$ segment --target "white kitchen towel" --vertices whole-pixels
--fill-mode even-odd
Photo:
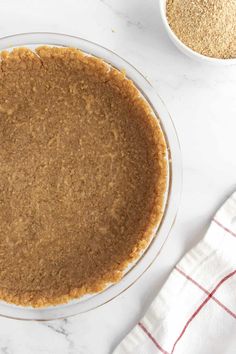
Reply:
[[[148,310],[146,314],[136,326],[118,346],[112,354],[150,354],[154,353],[177,354],[236,354],[236,191],[217,212],[203,240],[187,254],[183,258],[173,270],[164,286]]]

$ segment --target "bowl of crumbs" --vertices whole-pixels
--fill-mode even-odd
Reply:
[[[180,51],[192,58],[199,61],[211,63],[219,65],[225,65],[236,64],[236,4],[235,0],[160,0],[160,10],[162,19],[166,30],[170,38]]]

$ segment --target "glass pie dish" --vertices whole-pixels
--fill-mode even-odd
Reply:
[[[151,107],[154,115],[161,127],[165,138],[167,147],[166,152],[166,158],[168,167],[167,182],[167,186],[163,210],[164,214],[160,223],[155,229],[150,242],[148,246],[134,263],[129,265],[120,281],[116,283],[111,284],[101,292],[81,297],[66,304],[39,308],[26,307],[18,306],[1,301],[0,304],[0,315],[11,318],[29,320],[46,320],[62,318],[89,311],[110,301],[126,290],[146,271],[156,258],[160,252],[173,225],[177,212],[181,189],[181,163],[180,150],[177,135],[174,126],[168,113],[161,99],[156,94],[149,82],[131,65],[116,54],[98,45],[83,39],[66,35],[50,33],[28,33],[7,37],[0,39],[0,50],[11,50],[14,48],[27,47],[33,50],[40,45],[44,45],[60,47],[72,47],[77,48],[89,55],[98,57],[119,70],[125,71],[127,78],[132,80],[142,96],[147,101]]]

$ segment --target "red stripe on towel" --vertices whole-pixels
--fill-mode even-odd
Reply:
[[[236,234],[232,231],[219,222],[218,220],[214,219],[212,220],[220,227],[224,230],[229,233],[233,236],[236,237]]]
[[[221,280],[211,292],[210,292],[206,298],[196,310],[189,319],[186,323],[180,334],[176,340],[174,344],[172,349],[171,354],[173,354],[176,346],[177,344],[183,336],[187,329],[189,325],[197,315],[202,309],[209,301],[212,297],[213,295],[224,282],[236,274],[236,270],[234,270],[234,271],[230,273],[222,279]]]
[[[168,352],[164,350],[152,335],[147,329],[140,321],[138,324],[140,327],[150,339],[159,350],[164,354],[169,354]]]

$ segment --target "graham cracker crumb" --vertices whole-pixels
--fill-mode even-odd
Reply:
[[[234,0],[167,0],[167,16],[169,24],[171,28],[183,43],[195,51],[206,56],[225,59],[236,58],[236,1]]]

